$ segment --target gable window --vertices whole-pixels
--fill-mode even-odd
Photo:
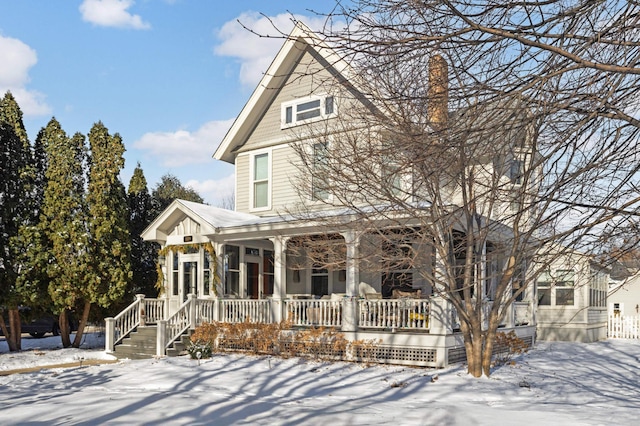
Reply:
[[[261,208],[268,208],[269,204],[269,153],[262,153],[252,156],[252,208],[256,209]]]
[[[335,114],[335,102],[333,96],[313,96],[307,98],[299,99],[295,101],[283,103],[282,108],[282,128],[284,128],[315,120],[324,119],[329,118]]]

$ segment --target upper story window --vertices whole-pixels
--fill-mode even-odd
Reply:
[[[523,181],[524,169],[524,162],[519,159],[513,159],[510,164],[509,177],[512,183],[516,185],[522,185]]]
[[[328,181],[329,178],[328,173],[328,158],[327,143],[317,143],[313,145],[313,164],[312,187],[312,198],[315,200],[329,200]]]
[[[266,209],[269,207],[270,179],[270,170],[269,153],[267,152],[252,155],[251,160],[251,178],[252,208],[254,209]]]
[[[335,115],[336,111],[334,97],[328,95],[326,96],[313,96],[288,102],[282,104],[282,129],[312,121],[329,118]]]

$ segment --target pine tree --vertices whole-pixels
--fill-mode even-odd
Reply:
[[[89,134],[90,156],[88,187],[88,207],[89,215],[88,226],[90,234],[91,273],[86,284],[86,300],[74,346],[79,345],[84,327],[88,319],[90,305],[93,303],[105,308],[121,299],[132,278],[131,263],[131,243],[128,226],[128,216],[127,200],[123,184],[119,179],[119,174],[124,165],[124,146],[119,135],[109,135],[108,130],[101,122],[94,124]]]
[[[12,94],[8,91],[0,102],[0,305],[8,310],[9,322],[9,328],[6,327],[2,313],[0,311],[0,326],[5,334],[10,350],[19,350],[21,346],[21,326],[18,306],[21,302],[21,296],[16,285],[20,265],[18,259],[19,251],[16,246],[18,234],[20,227],[29,223],[32,218],[30,190],[32,178],[32,160],[29,141],[22,119],[22,113]]]
[[[175,176],[170,174],[165,174],[161,179],[152,192],[152,214],[151,216],[155,218],[157,216],[176,199],[181,199],[201,203],[205,202],[202,198],[194,189],[183,186],[179,179]]]
[[[48,279],[48,291],[53,303],[60,315],[60,329],[63,347],[71,346],[68,312],[84,302],[89,262],[89,235],[86,225],[87,213],[84,189],[84,169],[86,162],[85,137],[78,133],[72,138],[68,137],[54,117],[38,137],[44,149],[48,166],[45,174],[47,183],[44,192],[41,219],[36,229],[40,253],[32,255],[31,259],[35,265],[45,263]]]
[[[157,292],[155,285],[157,278],[156,266],[158,246],[154,243],[142,241],[141,232],[148,226],[151,220],[151,198],[147,186],[147,182],[139,162],[129,183],[128,194],[129,216],[129,227],[131,238],[133,285],[131,289],[132,295],[140,293],[149,296],[155,296]]]

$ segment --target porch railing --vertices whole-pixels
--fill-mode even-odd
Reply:
[[[430,304],[429,300],[417,299],[385,299],[381,300],[359,300],[359,327],[364,328],[371,328],[402,329],[425,330],[429,330],[429,322]]]
[[[255,323],[272,323],[271,308],[271,304],[270,300],[264,299],[259,300],[247,299],[222,299],[220,302],[220,321],[228,323],[239,323],[247,321]]]
[[[208,299],[196,299],[196,325],[200,325],[204,323],[209,323],[215,321],[217,321],[215,307],[216,301]]]
[[[286,305],[287,319],[290,320],[293,326],[311,326],[340,327],[342,324],[342,300],[287,300]]]
[[[180,307],[178,310],[165,321],[160,321],[158,328],[157,349],[160,355],[164,355],[164,350],[167,348],[193,325],[195,309],[192,308],[195,306],[196,299],[189,297]]]
[[[141,316],[140,314],[141,298],[138,298],[115,317],[105,319],[105,350],[109,352],[113,351],[115,345],[121,341],[139,325]]]
[[[141,300],[142,307],[140,311],[145,313],[145,320],[146,324],[155,324],[160,320],[164,319],[165,313],[165,299],[145,298]]]

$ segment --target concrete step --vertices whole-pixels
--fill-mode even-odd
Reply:
[[[155,337],[157,333],[157,326],[138,326],[135,331],[130,334],[134,335],[133,334],[141,336]]]
[[[131,359],[147,359],[156,355],[157,326],[144,326],[139,327],[119,344],[114,347],[114,354],[117,358],[122,359],[126,358]],[[169,348],[165,351],[167,356],[178,356],[187,354],[186,349],[190,342],[190,337],[191,331],[183,335]]]

